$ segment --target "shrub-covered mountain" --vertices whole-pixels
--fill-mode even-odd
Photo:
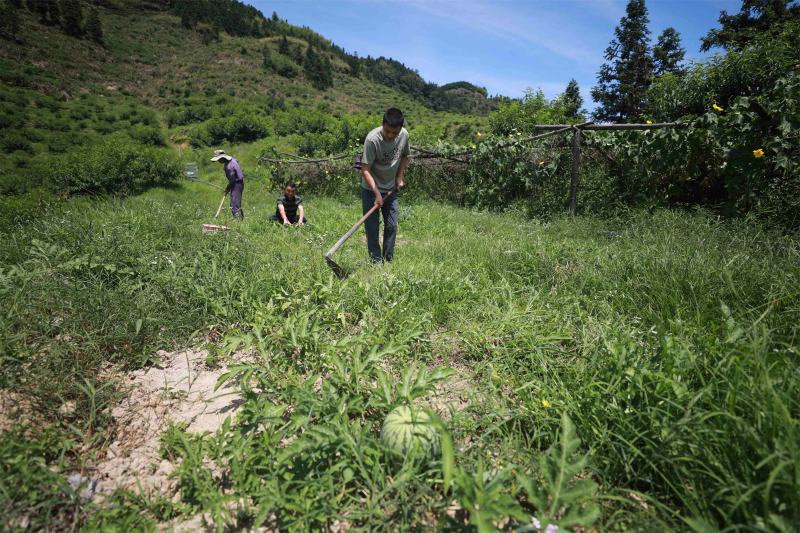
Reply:
[[[465,139],[483,130],[493,103],[483,90],[465,82],[440,87],[425,83],[415,72],[392,59],[363,57],[348,53],[311,30],[291,25],[274,14],[267,19],[258,10],[236,1],[179,1],[170,5],[158,0],[0,0],[0,151],[0,199],[30,195],[56,174],[75,176],[81,160],[92,161],[97,175],[126,172],[125,167],[144,162],[134,154],[167,145],[202,148],[213,146],[246,151],[248,160],[265,148],[304,154],[326,154],[352,148],[377,123],[387,106],[401,106],[419,144],[442,138]],[[57,185],[54,190],[111,192],[99,181],[87,176]],[[127,180],[129,190],[142,185],[137,180]],[[128,154],[114,163],[107,154]]]
[[[349,73],[357,77],[363,75],[368,79],[395,89],[414,98],[426,107],[439,111],[486,115],[497,107],[494,99],[488,99],[487,89],[477,87],[467,82],[458,82],[439,87],[436,83],[427,82],[419,75],[418,71],[390,58],[359,57],[356,51],[352,55],[307,27],[292,26],[273,12],[271,17],[266,17],[259,11],[236,0],[222,1],[200,0],[177,0],[170,11],[181,17],[184,26],[195,30],[201,22],[209,25],[203,32],[216,36],[221,29],[232,36],[273,37],[292,37],[300,39],[322,51],[330,53],[346,65]]]

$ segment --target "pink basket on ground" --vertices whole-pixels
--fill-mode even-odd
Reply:
[[[210,234],[217,233],[226,234],[231,228],[224,226],[209,224],[203,224],[202,229],[202,233],[206,233]]]

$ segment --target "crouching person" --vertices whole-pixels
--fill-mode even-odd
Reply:
[[[296,224],[302,227],[307,221],[304,215],[304,210],[301,197],[295,194],[297,185],[293,182],[288,182],[285,187],[285,192],[278,197],[277,204],[276,214],[270,217],[270,221],[281,222],[285,225]]]

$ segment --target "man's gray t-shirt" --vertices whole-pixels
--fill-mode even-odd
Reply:
[[[382,126],[371,131],[367,136],[364,143],[362,159],[362,163],[371,165],[370,173],[378,189],[383,193],[394,189],[401,158],[410,154],[409,135],[404,127],[393,141],[384,140]],[[362,188],[371,189],[362,175],[361,182]]]

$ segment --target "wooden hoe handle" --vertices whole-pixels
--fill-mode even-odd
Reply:
[[[214,220],[216,220],[221,210],[224,203],[226,196],[227,198],[227,193],[225,193],[214,218]]]
[[[373,214],[378,207],[376,203],[342,238],[324,255],[329,258],[351,237],[351,236],[365,221],[368,218]],[[384,201],[392,194],[397,191],[397,186],[382,197]]]

